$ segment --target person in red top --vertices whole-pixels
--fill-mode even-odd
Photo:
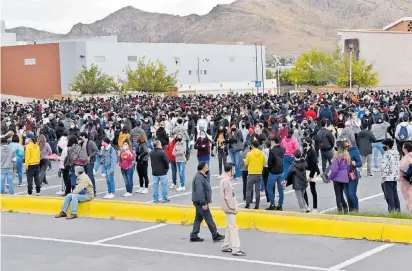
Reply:
[[[133,176],[134,168],[135,154],[131,147],[131,144],[129,140],[125,140],[122,147],[119,158],[119,163],[121,170],[121,172],[125,182],[126,192],[123,197],[128,197],[132,196],[133,190]]]
[[[173,154],[173,151],[176,144],[176,141],[174,140],[175,136],[176,135],[172,134],[169,139],[169,143],[166,148],[165,151],[167,157],[168,157],[171,169],[172,169],[172,182],[173,182],[169,188],[170,189],[176,189],[177,187],[177,171],[176,158]]]
[[[317,114],[316,113],[313,109],[313,107],[310,107],[308,111],[306,112],[305,117],[306,119],[310,119],[308,118],[311,117],[313,121],[314,120],[317,118]]]

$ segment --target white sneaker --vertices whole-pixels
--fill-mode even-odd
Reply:
[[[126,192],[124,195],[124,197],[130,197],[133,195],[130,193]]]
[[[148,194],[148,188],[144,188],[141,193],[142,194]]]
[[[108,199],[113,199],[115,197],[114,194],[109,194],[107,198]]]
[[[40,196],[41,195],[40,192],[38,193],[36,193],[35,196]]]
[[[102,173],[102,177],[106,177],[106,174],[104,173]]]
[[[262,196],[265,196],[265,192],[263,191],[264,192],[260,192],[261,197]]]
[[[177,185],[176,185],[172,183],[169,187],[169,189],[173,190],[177,188]]]
[[[27,186],[23,183],[21,184],[19,184],[18,187],[23,187]]]
[[[65,191],[61,190],[57,192],[56,191],[56,195],[60,195],[61,196],[65,194]]]
[[[176,189],[176,191],[181,192],[186,190],[184,186],[182,187],[180,187]]]
[[[314,209],[313,208],[312,213],[318,213],[317,209]]]
[[[93,170],[93,174],[95,177],[96,173],[96,170],[94,168]]]
[[[137,193],[142,193],[143,189],[141,186],[140,188],[139,188],[134,192]]]
[[[373,168],[373,171],[376,172],[380,172],[380,169],[378,168]]]
[[[108,199],[110,194],[108,192],[104,197],[103,195],[103,199]]]

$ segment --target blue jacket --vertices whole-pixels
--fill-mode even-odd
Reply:
[[[348,151],[351,159],[351,163],[353,161],[355,161],[356,165],[355,166],[356,168],[360,168],[362,167],[362,163],[360,155],[360,153],[357,147],[350,147]],[[356,171],[357,178],[358,180],[360,176],[358,171]]]
[[[107,151],[106,148],[103,152],[102,159],[102,163],[105,168],[109,171],[111,170],[114,172],[115,167],[118,162],[118,157],[117,150],[113,148],[114,147],[110,145],[109,149]]]
[[[333,118],[333,114],[330,108],[326,107],[325,108],[321,110],[319,115],[319,119],[329,119],[333,124],[334,119]]]

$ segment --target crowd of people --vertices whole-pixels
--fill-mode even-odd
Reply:
[[[22,104],[8,100],[1,103],[1,142],[2,146],[1,169],[1,193],[5,193],[7,184],[10,194],[14,194],[13,179],[17,175],[18,186],[24,186],[23,175],[27,175],[27,194],[40,195],[42,185],[47,185],[46,171],[51,167],[50,159],[59,159],[59,173],[63,180],[63,187],[59,194],[66,197],[67,202],[90,200],[96,196],[96,175],[101,174],[106,180],[107,192],[103,199],[114,199],[116,194],[115,172],[121,170],[126,192],[123,196],[130,197],[134,193],[149,194],[149,163],[151,163],[153,186],[153,202],[169,203],[168,190],[173,189],[179,192],[186,191],[186,164],[189,159],[196,159],[202,167],[203,175],[194,177],[192,188],[194,205],[200,213],[207,201],[198,202],[196,197],[199,178],[205,177],[210,186],[211,177],[209,170],[211,158],[217,156],[219,174],[224,176],[229,159],[233,165],[233,178],[243,181],[243,199],[247,208],[259,209],[261,192],[265,194],[269,206],[267,210],[283,210],[284,189],[291,184],[302,212],[316,212],[318,208],[316,181],[333,182],[338,212],[344,213],[360,211],[357,195],[357,187],[362,176],[373,176],[379,180],[390,212],[401,211],[397,185],[399,183],[406,204],[405,211],[412,215],[412,182],[407,172],[412,161],[412,90],[393,93],[381,91],[369,91],[358,94],[347,93],[315,94],[309,91],[304,94],[266,95],[241,95],[235,94],[212,96],[153,96],[149,95],[71,100],[40,100]],[[134,173],[136,169],[140,186],[134,192]],[[309,201],[307,190],[309,186],[312,197],[312,207]],[[172,181],[170,185],[167,176],[170,169],[172,174]],[[64,217],[68,202],[59,216]],[[378,162],[379,155],[383,156],[381,166]],[[279,195],[279,201],[275,202],[276,191]],[[380,185],[377,181],[370,186]]]

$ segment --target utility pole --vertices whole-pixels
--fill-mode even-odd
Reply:
[[[198,56],[197,59],[197,65],[198,63],[197,68],[198,82],[199,84],[200,82],[200,60]]]
[[[263,54],[263,46],[264,45],[260,44],[261,50],[261,62],[262,72],[261,70],[262,74],[262,94],[266,93],[265,92],[265,82],[264,77],[265,79],[264,74],[264,69]]]
[[[256,63],[256,76],[255,85],[258,80],[258,61],[257,63],[258,59],[257,45],[255,42],[255,55],[256,59],[255,57]],[[259,91],[259,87],[255,86],[257,87],[257,95]]]
[[[296,57],[297,53],[295,51],[294,56],[294,63],[296,69]],[[295,81],[295,91],[297,91],[297,78]]]
[[[277,73],[277,81],[278,89],[277,91],[279,96],[280,94],[280,63],[278,63],[277,68],[278,66]]]
[[[352,62],[353,48],[353,44],[349,44],[350,52],[350,60],[349,67],[350,65],[349,71],[350,75],[349,73],[350,79],[350,92],[352,92],[352,75],[353,77],[352,70]]]

